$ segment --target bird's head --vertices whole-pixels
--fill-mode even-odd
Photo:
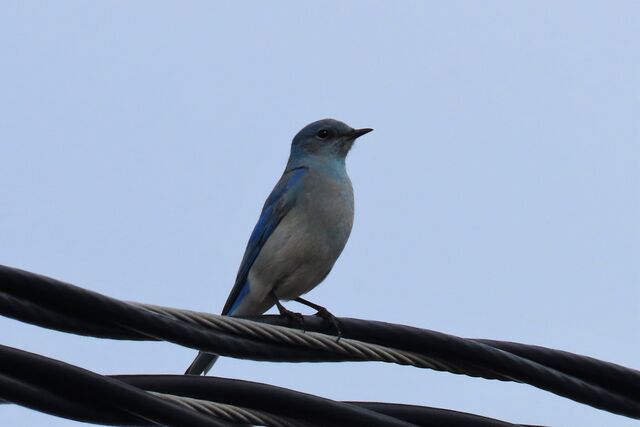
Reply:
[[[354,143],[355,139],[374,130],[369,128],[355,129],[340,121],[333,119],[324,119],[312,123],[304,127],[294,138],[292,144],[292,156],[307,156],[307,155],[337,159],[344,159]]]

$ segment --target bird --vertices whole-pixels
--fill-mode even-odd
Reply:
[[[300,297],[322,282],[329,273],[345,247],[352,229],[354,214],[354,199],[352,185],[346,169],[346,158],[356,139],[372,131],[368,128],[355,129],[340,121],[333,119],[323,119],[311,123],[300,130],[292,140],[290,154],[284,172],[265,202],[260,215],[247,244],[234,285],[220,314],[231,316],[249,316],[260,315],[276,305],[281,315],[293,318],[301,315],[288,310],[279,302],[293,300],[316,309],[321,317],[335,319],[325,308]],[[200,352],[186,371],[186,375],[206,375],[218,358],[215,354]]]

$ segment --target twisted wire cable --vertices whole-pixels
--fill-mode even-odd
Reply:
[[[87,401],[77,398],[30,383],[22,379],[0,373],[0,403],[13,403],[27,408],[67,419],[96,424],[117,425],[156,425],[156,424],[119,408],[103,404],[97,400]]]
[[[446,362],[437,363],[437,358],[427,357],[411,352],[345,338],[338,340],[334,337],[314,332],[285,328],[274,329],[265,325],[242,319],[144,304],[135,304],[156,313],[170,316],[193,324],[260,338],[324,349],[351,355],[357,355],[365,360],[381,361],[472,375],[486,376],[487,370],[473,370],[473,364],[462,365],[455,359],[456,354],[448,353],[452,357]],[[506,352],[501,348],[518,350],[520,354],[534,354],[542,349],[533,347],[487,340],[468,340],[436,333],[447,339],[457,341],[461,344],[463,349],[470,347],[475,357],[484,355],[490,362],[501,361],[504,373],[510,368],[516,368],[516,375],[510,377],[499,372],[487,375],[491,379],[510,380],[537,385],[541,388],[554,391],[562,395],[560,388],[553,385],[554,382],[564,385],[574,397],[580,392],[586,400],[594,391],[610,401],[620,400],[621,407],[629,406],[633,412],[639,408],[637,400],[622,398],[600,387],[570,376],[547,366],[539,364],[536,360],[544,359],[539,355],[533,360],[509,357],[514,355]],[[618,365],[610,364],[585,357],[585,363],[588,368],[607,368],[615,374],[621,373]],[[627,385],[638,388],[639,382],[628,381],[633,371],[623,367]],[[578,356],[565,352],[558,352],[559,357],[575,361]],[[369,322],[365,325],[370,328],[373,323],[380,329],[381,322]],[[372,335],[380,337],[384,334],[373,334],[369,330],[365,339]],[[487,343],[493,343],[494,347],[487,347]],[[341,319],[340,323],[345,323],[345,319]],[[563,365],[557,362],[555,366]],[[323,330],[329,326],[325,324]]]
[[[250,422],[270,426],[361,426],[400,426],[487,427],[515,427],[515,424],[471,414],[437,408],[375,402],[339,402],[271,385],[234,379],[177,375],[116,375],[108,378],[116,383],[128,385],[206,414],[237,422]],[[5,361],[8,353],[12,358],[25,359],[19,369],[10,369],[11,378],[0,371],[0,396],[7,398],[4,403],[12,402],[47,413],[89,423],[128,426],[132,425],[141,426],[157,424],[134,415],[139,412],[137,399],[127,396],[127,408],[111,404],[113,399],[101,394],[95,395],[91,390],[103,380],[95,374],[68,364],[20,350],[0,347],[0,361]],[[56,377],[79,376],[85,378],[84,388],[78,389],[63,381],[56,381]],[[35,377],[32,368],[34,363],[38,363],[39,371]],[[185,426],[190,420],[184,419]]]
[[[299,330],[287,327],[270,325],[243,319],[164,307],[146,304],[129,303],[144,309],[195,325],[246,336],[323,350],[367,361],[376,361],[399,364],[450,372],[467,373],[469,369],[462,370],[454,364],[421,355],[413,352],[400,350],[380,345],[344,338],[337,339],[336,337],[319,333]],[[500,375],[500,379],[509,379]],[[491,374],[497,376],[500,374]]]
[[[64,417],[75,414],[79,406],[89,407],[109,413],[114,417],[129,415],[148,424],[172,426],[215,427],[229,427],[228,423],[201,414],[112,378],[107,377],[48,358],[0,345],[0,398],[12,402],[19,403],[34,409]],[[95,416],[84,411],[82,421],[90,420]],[[46,398],[39,396],[42,389]]]
[[[348,404],[275,387],[231,380],[201,382],[212,378],[185,376],[105,376],[56,360],[32,353],[0,345],[0,399],[54,415],[85,422],[113,425],[130,426],[153,425],[207,427],[225,427],[238,425],[210,415],[224,409],[228,418],[242,415],[240,410],[231,411],[230,406],[254,409],[253,415],[276,425],[295,420],[299,425],[319,420],[321,426],[388,427],[413,427],[417,425],[385,414]],[[199,403],[194,399],[229,405],[224,407]],[[182,396],[194,401],[180,400]],[[160,393],[166,396],[159,397],[155,394]]]
[[[223,403],[260,410],[288,418],[299,419],[303,417],[321,426],[355,425],[360,418],[359,411],[365,409],[387,415],[419,426],[430,427],[435,425],[450,427],[513,427],[517,425],[498,420],[452,410],[420,406],[375,402],[339,402],[276,386],[243,380],[214,377],[202,377],[178,375],[119,375],[113,377],[141,389]]]
[[[406,354],[413,353],[422,357],[423,366],[431,363],[431,368],[487,378],[523,382],[598,408],[640,419],[640,375],[637,371],[578,355],[514,343],[467,339],[411,327],[354,319],[340,319],[344,339],[324,338],[299,332],[283,333],[280,329],[253,327],[252,332],[247,332],[249,321],[225,317],[221,320],[224,330],[210,329],[216,316],[126,303],[48,278],[19,270],[0,266],[0,313],[25,321],[76,333],[83,327],[101,337],[113,336],[118,339],[160,339],[193,348],[228,356],[260,360],[301,361],[378,360],[394,351],[394,363],[410,361],[416,362]],[[327,325],[312,317],[306,317],[304,326],[311,331],[323,331]],[[266,316],[257,320],[282,326],[282,319]],[[33,313],[24,313],[27,308],[35,308]],[[23,304],[14,305],[17,299]]]
[[[279,416],[275,416],[266,412],[227,404],[186,397],[154,392],[150,392],[153,394],[164,399],[183,405],[186,407],[211,416],[232,422],[253,425],[257,425],[271,427],[310,427],[319,426],[319,424],[308,423],[303,421],[294,420]]]
[[[60,330],[83,334],[81,328],[86,326],[91,330],[99,333],[94,336],[104,338],[146,340],[163,340],[187,347],[209,351],[232,357],[259,360],[272,360],[273,358],[290,361],[309,361],[344,360],[344,358],[324,351],[298,348],[288,345],[279,345],[259,342],[245,337],[209,330],[144,310],[122,301],[49,278],[17,269],[0,266],[0,314],[34,324],[55,328],[61,326]],[[38,313],[28,313],[16,308],[16,300],[26,301],[32,309],[36,305]],[[38,317],[39,312],[47,316],[44,320]],[[56,314],[61,314],[60,318],[51,318]]]

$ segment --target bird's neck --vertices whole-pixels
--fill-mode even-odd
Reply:
[[[293,155],[293,152],[287,164],[286,170],[289,170],[301,167],[305,167],[314,170],[324,171],[338,175],[346,175],[346,165],[345,158],[341,156],[331,156],[309,153],[304,154],[306,155]]]

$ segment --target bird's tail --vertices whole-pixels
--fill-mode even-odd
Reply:
[[[220,356],[211,353],[199,352],[198,354],[191,364],[186,370],[185,375],[205,375],[211,368]]]

